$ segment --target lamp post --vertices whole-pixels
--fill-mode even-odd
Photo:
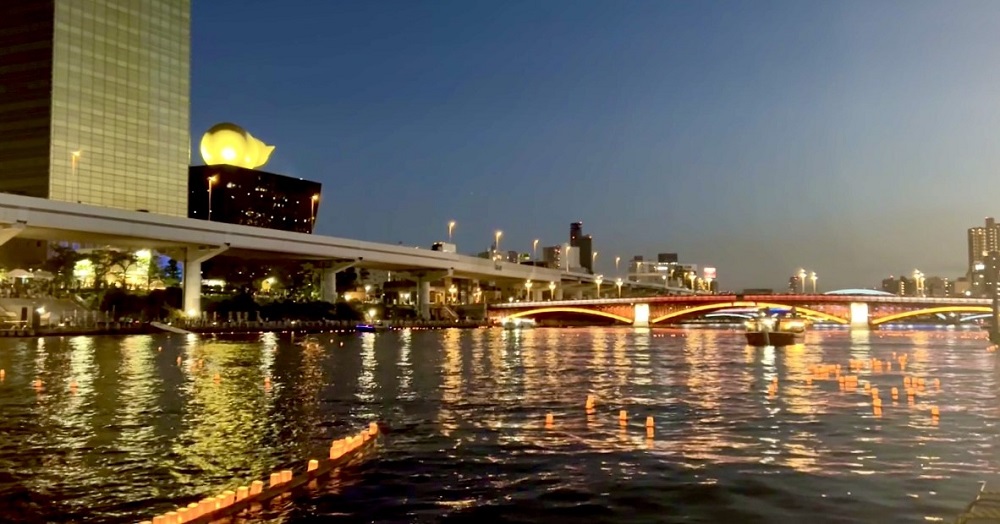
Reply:
[[[810,278],[812,282],[812,288],[813,294],[817,294],[817,279],[818,279],[817,275],[815,271],[814,271],[810,273]]]
[[[622,293],[623,279],[621,278],[616,278],[615,283],[618,289],[618,298],[621,298]]]
[[[570,268],[570,255],[572,248],[572,246],[567,246],[565,255],[566,261],[566,271],[569,272]]]
[[[807,276],[807,274],[805,270],[804,269],[800,269],[798,276],[800,280],[800,286],[802,295],[803,294],[805,294],[805,280]]]
[[[696,291],[695,287],[697,276],[697,274],[693,271],[692,271],[688,273],[689,280],[691,281],[691,289],[693,293]]]
[[[364,290],[365,294],[364,299],[365,302],[368,302],[369,298],[369,294],[372,288],[373,287],[369,284],[365,284],[367,285],[364,285]]]
[[[457,301],[457,292],[458,292],[457,288],[453,283],[448,289],[451,300],[451,303],[456,303]]]
[[[218,180],[218,175],[213,175],[207,178],[208,186],[208,221],[212,221],[212,190],[213,186]]]
[[[615,271],[617,275],[619,271],[619,266],[621,258],[620,256],[616,256],[615,259]]]
[[[524,286],[526,290],[526,294],[525,301],[531,301],[531,294],[530,296],[532,285],[533,287],[533,283],[531,280],[527,280],[524,285]]]
[[[549,282],[548,286],[550,293],[550,301],[554,300],[554,295],[556,287],[556,283],[554,282]]]
[[[452,244],[453,234],[453,230],[456,224],[456,221],[452,220],[448,222],[448,242]]]
[[[320,195],[315,193],[311,198],[311,226],[315,228],[316,214],[316,208]]]
[[[538,260],[537,259],[537,248],[539,241],[539,239],[535,239],[533,242],[533,248],[532,261]]]
[[[603,275],[597,275],[594,281],[596,285],[597,295],[596,299],[600,299],[600,288],[603,281]]]
[[[497,256],[499,256],[500,250],[500,245],[499,243],[503,233],[499,230],[498,229],[495,233],[495,244],[494,246]]]

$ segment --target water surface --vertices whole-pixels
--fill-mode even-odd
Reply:
[[[0,340],[0,435],[0,506],[5,520],[16,522],[132,522],[264,476],[282,466],[300,469],[309,457],[324,456],[330,441],[377,419],[386,430],[377,452],[368,460],[251,518],[253,522],[359,521],[396,522],[456,522],[488,519],[500,522],[850,522],[921,522],[952,519],[974,495],[979,481],[998,469],[997,358],[979,332],[943,331],[892,333],[811,332],[803,346],[783,350],[747,348],[737,331],[592,329],[402,331],[376,334],[327,334],[304,346],[271,334],[240,340],[202,339],[177,335]],[[883,414],[877,418],[863,392],[842,392],[835,381],[806,383],[811,365],[891,357],[908,354],[907,374],[928,378],[929,387],[913,406],[888,399],[891,386],[903,387],[901,371],[860,375],[882,390]],[[589,417],[582,407],[588,393],[598,397],[597,411]],[[654,416],[654,438],[646,438],[645,417]],[[617,420],[621,408],[631,416],[624,429]],[[933,404],[942,410],[938,424],[928,414]],[[778,395],[768,395],[767,386],[777,376]],[[555,414],[554,428],[543,427],[548,412]],[[941,391],[929,384],[939,377]]]

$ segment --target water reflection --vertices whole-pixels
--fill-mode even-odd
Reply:
[[[433,520],[449,515],[474,517],[482,506],[517,521],[551,521],[553,508],[612,521],[627,517],[660,521],[680,506],[689,520],[718,521],[809,520],[914,522],[951,515],[972,497],[980,473],[1000,467],[994,447],[1000,436],[996,355],[985,352],[983,338],[960,332],[810,332],[804,344],[780,349],[747,347],[737,332],[701,330],[591,328],[581,329],[400,331],[376,334],[322,336],[293,341],[271,334],[243,341],[179,336],[0,340],[0,367],[8,372],[0,387],[0,499],[12,506],[3,516],[15,522],[62,521],[133,522],[138,507],[150,513],[190,498],[224,489],[324,451],[330,438],[376,417],[387,429],[384,446],[375,461],[313,494],[288,501],[273,517],[284,522],[307,521],[312,514],[332,519],[410,522],[416,513]],[[943,388],[929,387],[913,403],[889,401],[890,387],[901,387],[903,372],[863,370],[860,375],[882,391],[885,412],[877,418],[864,391],[842,391],[835,381],[808,381],[812,365],[862,359],[892,360],[892,354],[909,356],[908,375],[940,379]],[[588,415],[582,406],[588,392],[598,395],[598,408]],[[943,416],[936,424],[927,413],[930,405],[940,406]],[[654,437],[646,437],[645,417],[654,417]],[[545,413],[555,414],[553,427],[543,427]],[[617,420],[619,408],[630,415],[625,425]],[[768,385],[777,378],[778,392],[768,395]]]

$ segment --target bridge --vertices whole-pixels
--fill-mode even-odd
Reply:
[[[183,303],[185,311],[193,317],[201,314],[201,264],[219,254],[253,258],[294,258],[316,261],[322,268],[321,299],[333,302],[336,298],[335,273],[356,266],[405,273],[417,281],[418,308],[423,318],[429,315],[430,282],[452,278],[487,281],[521,290],[527,280],[536,282],[534,298],[541,298],[541,288],[555,282],[554,298],[561,298],[565,289],[573,297],[595,287],[595,276],[590,274],[482,258],[415,247],[277,230],[115,209],[8,194],[0,194],[0,245],[17,238],[154,249],[184,263]],[[624,283],[626,287],[639,288],[637,283]]]
[[[965,315],[964,319],[989,317],[992,313],[991,301],[987,299],[969,298],[902,297],[896,296],[828,294],[744,295],[715,295],[667,296],[641,298],[516,302],[490,305],[489,318],[500,321],[506,318],[589,317],[603,321],[640,326],[675,323],[708,317],[750,318],[750,314],[760,308],[787,310],[794,308],[799,314],[818,322],[852,326],[856,328],[868,328],[923,317],[934,316],[938,318]]]

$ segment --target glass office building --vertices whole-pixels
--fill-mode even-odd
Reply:
[[[241,167],[226,165],[190,166],[188,210],[189,218],[305,233],[312,233],[319,210],[321,183]]]
[[[187,216],[189,151],[190,0],[35,0],[28,2],[11,2],[0,21],[0,191],[44,198],[176,216]]]

